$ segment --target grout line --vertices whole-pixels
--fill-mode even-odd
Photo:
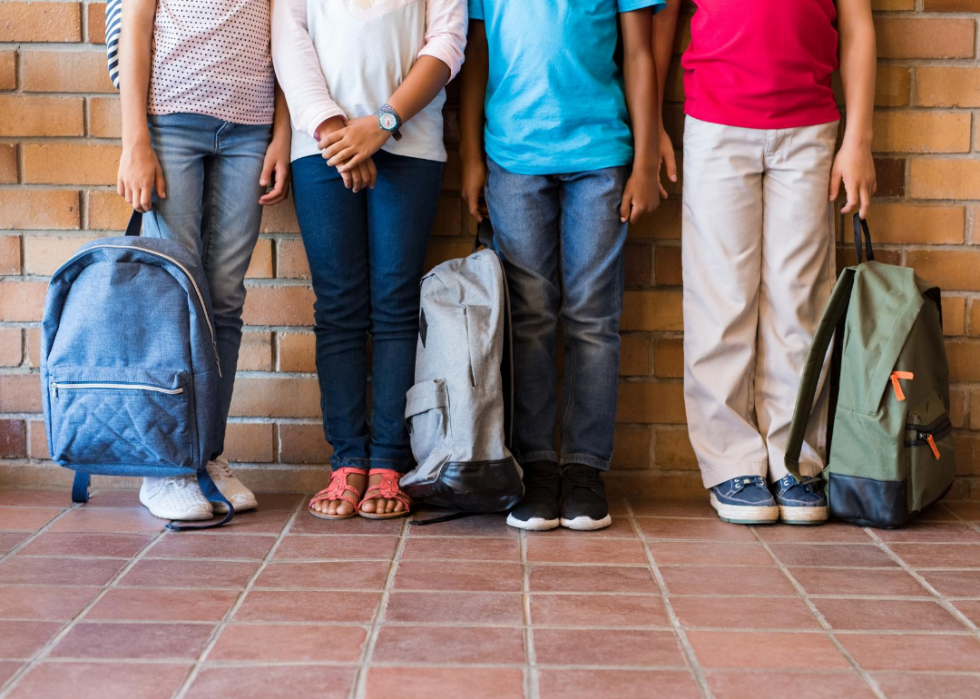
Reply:
[[[631,526],[641,542],[651,571],[662,596],[664,605],[671,625],[678,638],[682,652],[702,696],[706,699],[715,699],[692,645],[671,604],[669,590],[646,539],[642,537],[640,529],[633,514],[632,506],[628,499],[623,498],[626,508],[626,516]]]
[[[522,565],[522,613],[524,633],[525,655],[525,661],[524,692],[526,699],[538,699],[540,695],[540,679],[534,643],[534,632],[532,626],[530,599],[530,579],[531,567],[528,563],[527,558],[528,543],[527,538],[527,531],[522,529],[519,533],[519,540],[520,558]]]
[[[221,621],[216,624],[209,638],[199,655],[194,661],[191,669],[181,685],[173,695],[174,699],[182,699],[186,694],[200,673],[203,665],[224,629],[240,608],[258,577],[265,569],[274,555],[286,533],[290,528],[295,520],[303,501],[299,500],[277,535],[276,540],[259,565],[246,582],[240,589],[235,601],[225,614]],[[186,535],[186,533],[180,533],[176,535]]]
[[[760,544],[772,558],[777,568],[786,577],[797,592],[803,602],[819,624],[833,644],[842,654],[858,675],[865,683],[876,697],[880,699],[888,699],[870,674],[860,666],[851,654],[838,639],[833,628],[809,597],[805,589],[776,555],[764,540],[755,526],[751,526],[750,529]]]

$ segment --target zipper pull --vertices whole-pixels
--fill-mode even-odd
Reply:
[[[58,395],[58,387],[56,382],[51,382],[51,391],[54,399],[57,399]]]
[[[926,435],[926,440],[931,449],[933,454],[938,461],[940,458],[940,453],[937,446],[932,434]]]

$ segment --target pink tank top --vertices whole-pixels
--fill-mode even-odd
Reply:
[[[838,36],[835,26],[836,10],[833,0],[693,0],[698,8],[691,21],[692,40],[682,59],[687,114],[703,121],[747,128],[766,129],[800,127],[832,122],[840,118],[831,86],[831,74],[837,67]]]

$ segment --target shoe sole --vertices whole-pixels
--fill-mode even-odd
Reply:
[[[238,514],[247,511],[256,509],[258,505],[257,501],[253,500],[252,502],[244,506],[235,506],[235,513]],[[222,503],[212,503],[212,507],[215,514],[226,514],[228,511],[226,506]]]
[[[604,518],[596,520],[586,516],[581,516],[569,519],[565,518],[560,519],[561,526],[570,529],[580,531],[590,531],[602,529],[611,525],[612,519],[610,515],[606,515]]]
[[[559,527],[561,521],[557,518],[553,519],[548,519],[537,517],[533,517],[527,520],[522,520],[518,519],[509,513],[506,520],[507,525],[520,529],[535,531],[545,531],[554,529]]]
[[[827,521],[829,514],[827,506],[819,507],[800,507],[778,506],[780,520],[784,523],[792,525],[816,525],[821,524]]]
[[[744,524],[771,524],[777,522],[780,516],[780,508],[774,505],[770,506],[755,506],[727,505],[719,502],[712,492],[710,498],[711,505],[716,511],[720,519],[729,523]]]
[[[189,514],[185,512],[181,512],[175,511],[169,512],[158,510],[154,510],[141,496],[140,501],[143,506],[147,508],[152,515],[157,518],[176,521],[200,521],[212,519],[213,512],[204,511],[194,514]]]

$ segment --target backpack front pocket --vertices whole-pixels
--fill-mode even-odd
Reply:
[[[60,371],[52,375],[49,385],[51,409],[52,459],[64,465],[98,464],[197,467],[194,449],[193,389],[186,372],[129,368],[94,367]]]
[[[933,503],[945,493],[953,479],[955,468],[953,452],[952,426],[944,403],[938,392],[933,392],[925,399],[910,407],[907,420],[905,438],[909,461],[909,512],[915,512]]]
[[[418,382],[408,392],[406,398],[406,417],[410,434],[411,448],[416,461],[420,464],[424,463],[435,449],[446,442],[450,434],[448,393],[445,382],[440,379]]]

